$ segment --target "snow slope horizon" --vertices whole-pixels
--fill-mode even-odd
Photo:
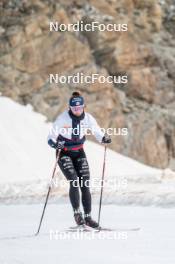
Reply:
[[[47,135],[49,130],[50,124],[46,122],[46,117],[38,113],[34,112],[31,105],[24,106],[17,103],[8,98],[0,96],[0,161],[1,165],[0,170],[0,201],[7,201],[20,200],[25,197],[29,197],[33,199],[45,195],[55,160],[55,153],[47,144]],[[158,169],[147,166],[109,149],[108,148],[107,155],[106,170],[105,177],[109,180],[116,180],[121,183],[124,178],[127,182],[127,188],[119,190],[105,191],[105,201],[110,203],[131,204],[136,203],[142,204],[175,205],[175,177],[173,172],[168,170],[163,171]],[[102,167],[104,147],[99,144],[87,141],[85,147],[91,171],[91,179],[100,179]],[[63,187],[59,187],[52,191],[56,197],[61,197],[67,195],[67,186]],[[58,179],[64,179],[63,175],[58,171],[57,175]],[[97,190],[93,189],[93,194],[98,194]]]

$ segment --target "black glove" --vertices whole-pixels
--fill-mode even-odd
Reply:
[[[102,139],[102,143],[108,144],[112,142],[111,138],[109,137],[111,136],[105,135],[104,135]]]
[[[63,149],[64,147],[64,145],[65,141],[59,141],[55,143],[51,138],[50,140],[49,138],[48,143],[52,148],[59,149]]]
[[[58,141],[57,144],[57,149],[63,149],[64,147],[65,141]]]

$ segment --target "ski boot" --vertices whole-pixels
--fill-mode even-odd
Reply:
[[[85,225],[85,222],[81,212],[79,210],[75,210],[74,213],[74,217],[75,221],[78,226],[82,226]]]
[[[93,228],[99,229],[100,227],[98,223],[92,219],[90,214],[85,214],[84,216],[85,224],[90,227]]]

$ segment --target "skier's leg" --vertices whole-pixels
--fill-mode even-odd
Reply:
[[[89,186],[90,182],[89,183],[90,178],[90,174],[88,162],[85,154],[84,151],[81,151],[79,156],[78,157],[74,162],[74,166],[77,172],[77,174],[79,178],[79,182],[82,195],[82,204],[84,209],[84,213],[86,214],[90,214],[91,210],[91,195]]]
[[[82,194],[82,202],[84,210],[84,214],[85,224],[93,228],[99,228],[99,227],[98,223],[91,218],[91,196],[89,184],[90,184],[89,179],[90,181],[90,176],[89,167],[86,156],[84,152],[85,151],[81,151],[79,156],[75,162],[74,160],[74,166],[77,172],[78,178],[79,176],[79,181]]]
[[[59,158],[58,164],[61,170],[70,184],[69,191],[69,195],[71,203],[72,206],[74,211],[77,210],[79,210],[80,202],[79,192],[79,188],[77,185],[78,178],[71,158],[67,155],[60,155],[60,160]]]
[[[79,184],[77,174],[72,161],[71,157],[62,153],[61,152],[60,158],[58,162],[60,168],[67,179],[70,183],[69,195],[70,199],[74,212],[74,218],[77,225],[82,225],[84,224],[84,220],[79,208],[80,207],[79,188]]]

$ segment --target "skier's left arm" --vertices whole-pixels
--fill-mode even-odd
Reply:
[[[102,131],[100,127],[97,122],[93,116],[89,114],[89,127],[91,130],[91,132],[100,143],[111,143],[111,138],[103,132]]]

